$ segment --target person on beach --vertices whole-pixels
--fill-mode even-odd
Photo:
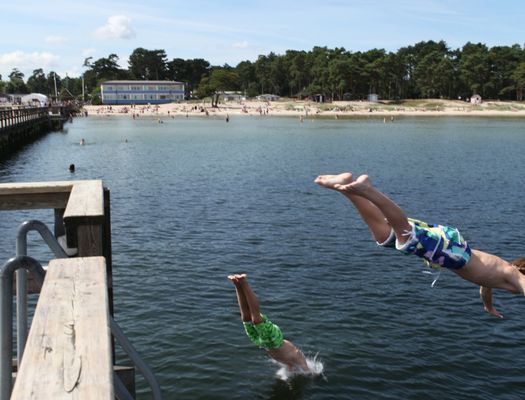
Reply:
[[[271,322],[266,316],[260,313],[259,303],[258,299],[248,283],[246,274],[234,274],[227,277],[234,284],[241,317],[244,327],[246,333],[252,342],[259,347],[264,348],[269,356],[279,363],[283,365],[293,374],[310,374],[311,372],[304,355],[296,346],[289,341],[283,338],[283,335],[279,327]]]
[[[386,247],[393,247],[405,254],[414,254],[424,259],[426,264],[435,268],[444,267],[451,270],[461,277],[480,286],[480,295],[485,311],[501,319],[502,315],[494,308],[492,300],[492,289],[503,289],[513,293],[525,294],[525,258],[521,258],[510,263],[497,256],[471,248],[456,228],[440,225],[433,225],[407,217],[402,209],[391,199],[374,187],[367,175],[362,175],[354,180],[351,172],[335,175],[320,175],[315,179],[315,183],[341,193],[351,201],[367,225],[378,245]]]

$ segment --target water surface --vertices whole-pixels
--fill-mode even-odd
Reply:
[[[153,119],[132,120],[128,117],[78,118],[64,132],[51,133],[0,164],[0,182],[102,179],[111,190],[115,307],[115,317],[142,356],[154,368],[166,399],[522,399],[525,395],[524,299],[498,291],[494,302],[506,318],[500,321],[483,312],[477,288],[445,270],[434,289],[419,260],[377,247],[354,210],[342,195],[317,187],[312,181],[318,174],[343,172],[368,173],[377,186],[397,201],[412,217],[458,226],[473,247],[491,251],[509,260],[524,254],[523,221],[525,129],[523,119],[408,118],[385,124],[382,119],[300,121],[290,118],[246,117],[229,120],[197,118],[166,119],[162,125]],[[244,335],[232,286],[226,279],[227,273],[247,272],[265,313],[283,328],[284,334],[307,354],[319,356],[325,367],[325,377],[282,382],[276,376],[277,368]],[[52,223],[51,211],[2,212],[0,250],[5,261],[14,254],[16,227],[28,217]],[[35,235],[29,253],[44,262],[50,256]],[[138,377],[140,398],[149,398],[143,381]],[[76,173],[68,173],[69,163],[76,163]],[[88,144],[79,146],[82,137]]]

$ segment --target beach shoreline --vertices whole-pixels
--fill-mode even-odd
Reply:
[[[459,100],[455,101],[430,99],[431,100],[410,100],[398,102],[336,101],[329,103],[318,103],[309,101],[291,100],[283,100],[270,102],[250,100],[237,102],[233,101],[220,103],[215,109],[209,102],[185,102],[154,105],[101,105],[97,106],[89,105],[83,108],[91,116],[125,116],[135,118],[150,116],[157,117],[211,117],[215,116],[223,118],[234,116],[274,116],[295,117],[299,119],[310,118],[343,118],[377,116],[389,121],[398,117],[407,116],[451,116],[498,117],[520,117],[525,118],[525,102],[515,102],[489,101],[476,105]]]

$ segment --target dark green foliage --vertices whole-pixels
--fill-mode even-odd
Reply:
[[[164,80],[168,79],[167,56],[164,50],[147,50],[143,48],[136,48],[129,58],[129,72],[132,78],[132,79],[143,80]]]
[[[7,84],[7,92],[9,93],[24,94],[28,93],[28,89],[23,79],[25,75],[17,69],[15,67],[9,75],[9,80]]]
[[[185,83],[186,97],[207,97],[222,91],[238,91],[250,97],[265,93],[301,98],[320,95],[327,99],[365,99],[371,93],[378,94],[380,99],[447,98],[469,97],[478,92],[484,99],[522,100],[525,83],[525,49],[518,45],[488,47],[481,43],[467,43],[461,49],[451,50],[444,41],[422,41],[410,46],[401,48],[396,52],[387,52],[383,49],[373,49],[363,52],[353,52],[340,48],[315,47],[310,51],[287,50],[283,55],[272,53],[259,56],[255,62],[243,61],[236,66],[212,66],[205,59],[189,59],[175,58],[169,61],[164,50],[135,49],[128,60],[128,69],[123,69],[118,65],[119,57],[113,54],[95,61],[88,57],[84,62],[84,76],[85,92],[95,96],[101,82],[118,79],[159,80],[177,80]],[[21,71],[14,69],[7,82],[0,82],[0,89],[13,93],[39,92],[54,95],[54,73],[49,73],[46,77],[42,69],[35,69],[25,84]],[[56,75],[58,92],[65,88],[78,98],[82,92],[82,78],[61,78]]]

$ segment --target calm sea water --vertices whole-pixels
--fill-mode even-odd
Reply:
[[[460,227],[472,246],[512,259],[524,254],[524,178],[525,120],[515,119],[402,119],[385,125],[381,119],[299,121],[285,118],[233,117],[228,124],[222,119],[166,119],[162,125],[152,119],[108,118],[78,118],[62,132],[50,134],[0,164],[0,182],[102,179],[111,190],[116,320],[157,375],[166,399],[523,399],[525,395],[525,299],[498,291],[494,301],[506,318],[500,321],[483,312],[477,288],[445,270],[434,289],[420,260],[377,247],[350,204],[340,195],[314,185],[313,180],[319,173],[369,173],[376,185],[400,203],[411,216]],[[284,382],[276,377],[277,367],[247,340],[240,323],[234,290],[225,275],[237,272],[247,272],[265,313],[308,355],[317,355],[324,365],[324,377]],[[3,212],[0,219],[0,253],[5,261],[14,254],[16,227],[28,217],[52,223],[51,211]],[[51,256],[32,233],[30,253],[44,262]],[[140,398],[149,398],[145,383],[138,377]],[[76,163],[77,173],[69,174],[68,164]],[[88,145],[78,144],[83,137]]]

